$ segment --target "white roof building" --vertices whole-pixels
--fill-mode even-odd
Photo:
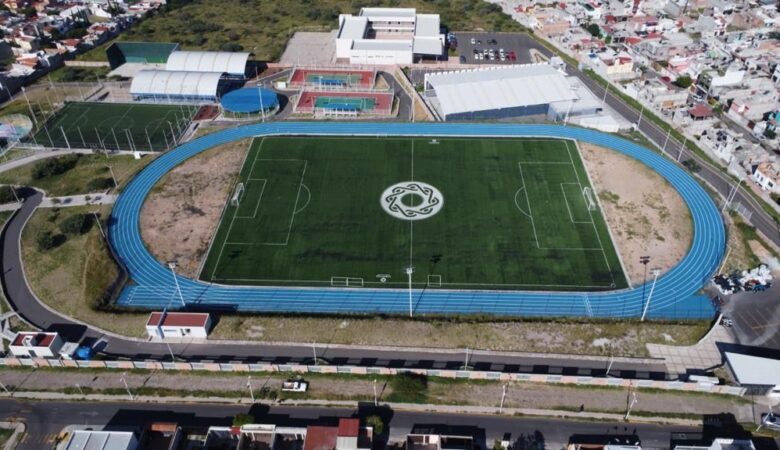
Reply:
[[[444,50],[444,37],[440,32],[440,19],[438,14],[417,14],[415,8],[362,8],[358,16],[343,14],[339,16],[339,28],[336,40],[336,59],[347,59],[353,64],[379,64],[383,65],[410,64],[414,61],[415,55],[437,57],[442,55]]]
[[[749,391],[764,393],[774,396],[780,396],[780,360],[735,353],[726,352],[725,357],[731,372],[738,383],[743,387],[747,387]]]
[[[426,96],[431,98],[444,119],[449,120],[461,118],[495,118],[542,114],[546,115],[551,104],[561,102],[571,102],[578,98],[576,93],[563,74],[548,64],[529,64],[523,65],[492,67],[425,74],[425,84]]]
[[[246,52],[219,52],[197,51],[174,51],[169,56],[167,60],[166,67],[166,71],[201,72],[215,72],[228,74],[234,76],[245,76],[247,63],[250,53]]]
[[[212,100],[217,99],[222,72],[195,72],[156,70],[142,70],[137,73],[131,82],[130,93],[135,98],[167,98]]]
[[[133,432],[106,431],[82,430],[74,430],[62,450],[91,450],[95,449],[106,450],[134,450],[138,448],[138,440]]]

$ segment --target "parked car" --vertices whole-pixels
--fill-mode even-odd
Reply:
[[[471,45],[475,45],[476,43],[476,39],[472,37],[470,40]]]
[[[497,45],[497,41],[495,39],[491,39],[487,41],[488,44],[493,45]]]

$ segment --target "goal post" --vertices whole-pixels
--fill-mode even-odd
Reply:
[[[586,204],[589,211],[593,211],[597,209],[595,200],[594,198],[592,189],[589,187],[584,187],[583,190],[583,196]]]
[[[231,198],[231,206],[239,206],[244,194],[245,190],[244,183],[240,181],[237,185]]]

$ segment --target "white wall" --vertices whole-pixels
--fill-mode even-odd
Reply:
[[[405,65],[413,63],[413,55],[411,51],[390,51],[386,50],[382,51],[374,50],[355,50],[353,48],[350,52],[350,64],[373,65]]]

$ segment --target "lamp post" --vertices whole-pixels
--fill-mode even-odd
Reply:
[[[126,372],[123,372],[120,378],[128,394],[130,401],[134,401],[134,397],[130,389],[126,380]]]
[[[652,286],[646,302],[645,303],[642,315],[640,321],[644,321],[650,304],[656,283],[659,275],[661,271],[660,268],[653,268],[652,273],[654,277]]]
[[[184,300],[180,286],[176,275],[175,270],[177,263],[177,261],[173,260],[166,263],[171,270],[176,290],[180,299],[182,306],[186,308],[186,303]]]
[[[251,376],[248,376],[247,379],[247,387],[249,391],[252,402],[253,403],[255,403],[255,399],[251,382]]]
[[[408,289],[409,311],[409,318],[413,317],[413,311],[412,288],[412,275],[414,271],[414,267],[410,266],[405,269],[405,271],[408,277]]]
[[[642,265],[643,263],[644,267],[644,271],[642,295],[642,300],[644,303],[646,286],[647,272],[647,266],[651,259],[650,256],[640,256],[639,260]]]

